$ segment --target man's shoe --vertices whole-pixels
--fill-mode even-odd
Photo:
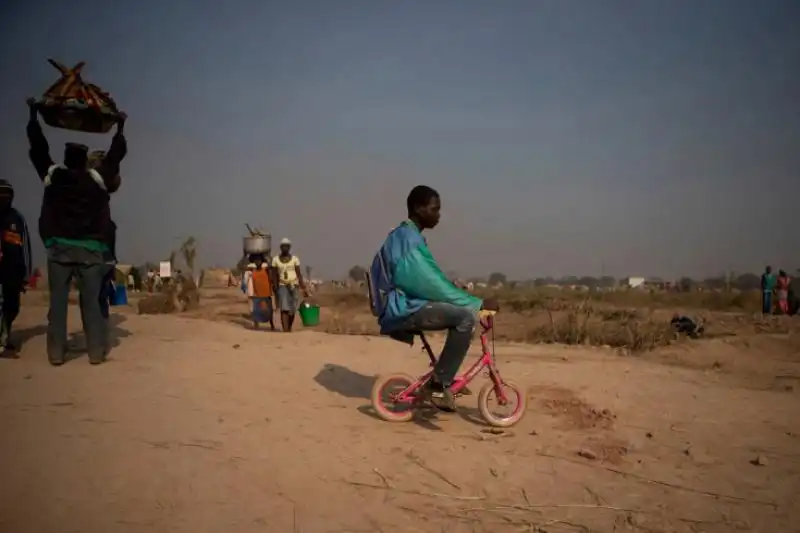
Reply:
[[[19,357],[17,349],[12,343],[7,343],[4,349],[0,355],[0,357],[10,359],[18,359]]]
[[[445,412],[455,412],[456,408],[454,398],[449,389],[444,387],[439,383],[433,381],[429,381],[424,388],[425,397],[438,409]]]
[[[105,363],[107,360],[108,351],[104,351],[100,356],[89,357],[89,361],[91,365],[99,365]]]
[[[51,358],[49,359],[49,363],[53,366],[59,366],[63,365],[65,361],[63,357],[59,359]]]

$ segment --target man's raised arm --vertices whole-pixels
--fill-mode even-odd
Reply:
[[[120,165],[127,153],[127,143],[123,133],[126,117],[125,113],[121,113],[117,123],[117,129],[112,139],[111,145],[97,170],[104,182],[109,193],[116,192],[121,185],[120,172]]]
[[[38,120],[38,111],[34,105],[35,101],[32,98],[27,101],[29,108],[29,120],[27,126],[27,134],[29,142],[29,157],[41,180],[46,176],[50,168],[54,163],[50,155],[48,142],[43,132]]]

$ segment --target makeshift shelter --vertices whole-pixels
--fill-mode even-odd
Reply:
[[[53,127],[90,133],[107,133],[118,120],[120,113],[115,102],[109,94],[96,85],[84,81],[81,77],[81,71],[86,63],[80,62],[71,69],[52,59],[47,60],[61,73],[61,77],[44,92],[43,96],[34,103],[45,123]]]

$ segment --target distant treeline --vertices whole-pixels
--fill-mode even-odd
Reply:
[[[761,280],[760,275],[749,273],[698,279],[684,277],[676,279],[646,278],[646,285],[653,287],[670,287],[682,291],[690,291],[700,289],[718,290],[733,289],[744,291],[760,289]],[[482,282],[492,285],[502,284],[506,285],[543,287],[548,286],[583,286],[593,289],[610,289],[627,286],[628,278],[617,278],[609,276],[597,277],[586,276],[544,277],[520,281],[508,280],[503,273],[493,273],[486,278],[473,278],[468,281]]]

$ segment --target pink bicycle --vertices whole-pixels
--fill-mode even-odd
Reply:
[[[492,331],[492,348],[494,344],[493,325],[494,312],[481,311],[480,319],[482,330],[480,337],[482,349],[482,355],[465,374],[457,376],[449,388],[452,395],[457,398],[464,395],[467,385],[475,379],[482,370],[488,370],[489,382],[483,386],[478,395],[478,407],[482,418],[491,426],[504,428],[513,426],[521,420],[526,410],[527,398],[525,390],[518,384],[501,378],[493,353],[489,345],[488,334]],[[422,388],[429,380],[433,374],[433,370],[416,379],[404,374],[394,374],[378,377],[371,392],[371,405],[381,419],[392,422],[406,422],[411,420],[415,409],[426,403],[422,394]],[[513,406],[511,413],[505,416],[493,414],[489,404],[494,398],[501,407]],[[416,332],[421,339],[423,346],[429,357],[431,367],[435,366],[436,360],[430,345],[422,331]]]

